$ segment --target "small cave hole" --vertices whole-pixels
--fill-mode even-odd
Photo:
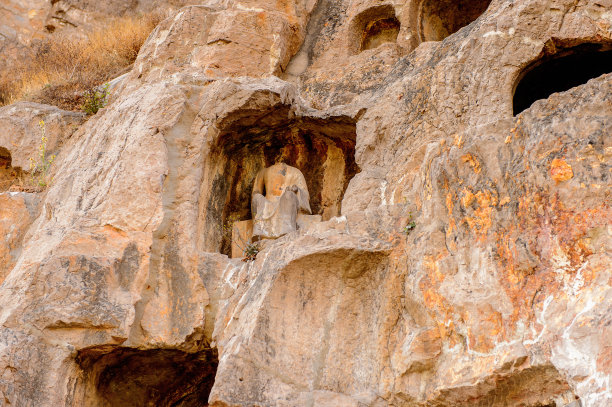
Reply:
[[[481,15],[485,12],[492,0],[424,0],[420,5],[419,20],[418,24],[421,41],[440,41],[476,20]]]
[[[516,115],[528,108],[537,100],[548,98],[553,93],[566,91],[574,87],[584,84],[591,79],[598,77],[604,74],[612,72],[612,44],[605,45],[601,44],[583,44],[567,49],[559,49],[554,54],[545,56],[532,63],[520,74],[515,88],[513,100],[513,113]]]
[[[356,125],[353,119],[343,116],[324,119],[307,117],[293,117],[287,106],[259,112],[250,112],[224,127],[211,151],[207,165],[204,185],[208,186],[207,201],[201,215],[202,233],[204,240],[203,250],[231,255],[232,245],[231,231],[224,227],[228,221],[245,221],[251,219],[251,195],[255,177],[260,170],[279,162],[283,162],[300,170],[305,177],[310,197],[310,205],[313,215],[320,215],[323,222],[341,214],[341,202],[349,182],[359,170],[354,158],[356,135]]]
[[[80,350],[76,361],[84,371],[80,404],[89,406],[104,407],[118,406],[127,407],[154,406],[159,407],[199,407],[208,405],[208,398],[215,379],[218,360],[216,349],[208,349],[193,353],[186,352],[175,349],[156,349],[142,350],[131,348],[102,346]]]
[[[14,185],[18,185],[23,184],[23,171],[18,167],[16,168],[12,167],[12,157],[9,150],[3,147],[0,147],[0,193],[8,190]]]
[[[357,15],[350,24],[349,33],[349,46],[352,54],[356,54],[362,51],[373,49],[385,43],[396,43],[401,26],[399,21],[396,17],[394,8],[390,5],[383,5],[370,8]]]

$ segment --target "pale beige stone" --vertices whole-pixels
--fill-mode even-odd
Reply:
[[[58,147],[57,173],[26,224],[16,220],[24,205],[13,201],[3,231],[17,225],[22,237],[9,243],[16,258],[0,287],[0,405],[69,406],[144,405],[197,405],[207,402],[214,406],[571,406],[608,407],[611,401],[610,256],[612,237],[609,192],[612,74],[605,74],[575,88],[553,94],[513,116],[513,91],[524,67],[556,47],[611,39],[608,3],[541,0],[494,1],[477,20],[441,41],[422,41],[418,26],[412,23],[421,2],[384,1],[252,2],[217,1],[183,9],[152,32],[133,69],[116,89],[116,99]],[[286,155],[319,177],[308,177],[312,211],[323,219],[268,242],[251,263],[227,257],[220,226],[232,214],[246,220],[252,183],[258,170],[274,163],[280,145],[291,147]],[[401,25],[397,40],[355,53],[349,33],[360,15],[378,6],[390,6]],[[559,182],[551,171],[555,159],[573,174]],[[294,54],[300,60],[286,76]],[[14,147],[12,157],[29,155]]]
[[[251,198],[251,211],[253,215],[253,237],[259,239],[275,239],[293,231],[297,230],[297,214],[302,213],[311,214],[310,197],[304,176],[299,169],[290,166],[285,163],[277,163],[270,167],[261,170],[255,178]]]
[[[38,198],[35,193],[5,192],[0,194],[0,285],[15,265],[17,260],[20,256],[22,240],[36,213]]]
[[[49,155],[57,154],[65,141],[78,129],[85,119],[85,114],[65,111],[53,106],[29,102],[19,102],[12,105],[0,107],[0,146],[8,150],[12,155],[12,167],[19,167],[27,171],[30,164],[29,159],[37,159],[41,143],[42,133],[40,122],[44,121],[47,151]]]

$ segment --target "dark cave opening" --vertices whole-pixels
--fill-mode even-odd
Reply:
[[[130,348],[104,346],[85,349],[78,353],[77,362],[85,372],[86,389],[84,402],[93,406],[108,406],[137,407],[144,406],[167,407],[202,407],[208,405],[208,398],[215,378],[218,361],[216,349],[207,349],[192,353],[174,349],[156,349],[142,350]]]
[[[418,21],[420,41],[440,41],[476,20],[481,15],[485,12],[492,0],[425,0],[421,3]]]
[[[561,49],[553,54],[539,59],[524,69],[518,79],[513,98],[513,114],[516,115],[528,108],[537,100],[545,99],[555,92],[562,92],[585,83],[589,80],[600,76],[606,73],[612,72],[612,45],[588,43],[565,49]]]

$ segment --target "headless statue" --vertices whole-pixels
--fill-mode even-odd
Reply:
[[[252,192],[251,207],[253,218],[253,237],[255,241],[263,238],[274,239],[282,236],[297,229],[297,216],[299,212],[311,214],[311,209],[309,203],[309,194],[304,176],[299,170],[284,163],[277,163],[270,167],[261,170],[256,176]]]

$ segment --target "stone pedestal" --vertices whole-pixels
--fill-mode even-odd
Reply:
[[[232,235],[231,258],[240,258],[244,257],[243,251],[247,244],[252,241],[253,233],[253,219],[242,221],[238,221],[233,224]],[[296,220],[298,230],[308,230],[313,225],[321,222],[321,215],[311,215],[299,213]]]
[[[321,222],[321,215],[311,215],[300,213],[299,213],[296,218],[298,230],[307,230],[309,229],[311,225]]]

